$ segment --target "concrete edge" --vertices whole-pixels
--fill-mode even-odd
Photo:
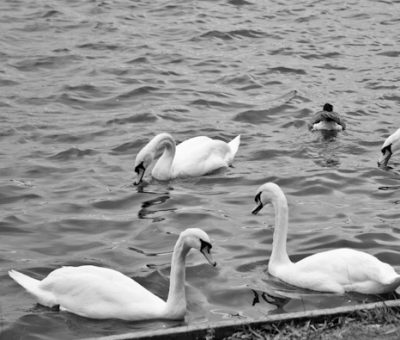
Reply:
[[[400,307],[400,300],[388,300],[386,301],[348,306],[299,312],[271,315],[255,320],[242,320],[215,322],[198,325],[193,325],[174,327],[164,329],[140,331],[102,337],[81,339],[84,340],[151,340],[172,339],[177,340],[200,339],[205,339],[207,335],[213,335],[216,339],[228,336],[236,331],[241,329],[245,326],[260,326],[264,324],[283,321],[286,322],[292,320],[308,318],[314,318],[326,316],[332,316],[338,314],[348,314],[356,311],[369,310],[380,308],[391,308]]]

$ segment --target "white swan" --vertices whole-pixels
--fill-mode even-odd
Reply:
[[[383,144],[381,148],[382,155],[378,161],[378,166],[381,166],[386,167],[388,163],[388,162],[392,155],[400,146],[400,129],[398,129],[398,130],[388,137]]]
[[[343,248],[326,251],[314,254],[294,263],[289,259],[286,249],[288,222],[288,207],[286,198],[279,186],[273,183],[267,183],[259,187],[255,199],[257,206],[253,211],[254,215],[258,213],[266,203],[272,202],[275,212],[275,227],[273,237],[272,253],[269,261],[268,268],[269,273],[285,282],[295,286],[316,291],[342,294],[348,291],[352,291],[367,294],[379,294],[395,290],[400,284],[400,277],[390,265],[382,262],[370,254],[352,249]]]
[[[9,276],[35,297],[39,304],[50,307],[59,306],[60,310],[67,311],[82,316],[97,319],[105,319],[110,318],[128,320],[171,319],[182,319],[186,311],[185,282],[185,258],[191,248],[199,249],[211,265],[216,265],[210,253],[211,245],[208,235],[200,229],[196,228],[187,229],[181,233],[175,245],[172,257],[169,293],[166,303],[161,299],[127,276],[112,269],[88,265],[76,267],[63,267],[55,270],[41,281],[32,278],[14,270],[9,271]]]
[[[339,114],[333,111],[333,106],[327,102],[323,107],[323,110],[316,113],[309,124],[309,129],[313,131],[318,130],[324,130],[337,131],[346,129],[346,125],[342,119],[340,118]]]
[[[176,146],[174,140],[170,134],[166,133],[162,133],[157,135],[140,150],[136,157],[134,169],[137,175],[136,185],[141,182],[147,168],[156,160],[158,155],[162,152],[161,156],[155,164],[151,173],[154,178],[160,180],[167,180],[179,177],[188,177],[204,175],[220,168],[230,166],[239,147],[240,141],[240,134],[229,143],[204,136],[195,137],[184,141]]]

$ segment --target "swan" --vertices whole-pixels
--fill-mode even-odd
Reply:
[[[59,306],[61,311],[67,311],[85,317],[96,319],[121,319],[130,321],[156,319],[183,319],[186,311],[185,282],[185,258],[191,248],[198,249],[205,257],[212,266],[216,266],[210,252],[212,247],[209,237],[203,230],[196,228],[189,228],[181,233],[175,245],[172,257],[169,292],[166,302],[146,289],[126,275],[112,269],[89,265],[74,267],[62,267],[51,272],[47,277],[40,281],[14,270],[9,270],[9,276],[35,297],[39,304],[50,307]]]
[[[309,129],[313,131],[318,130],[323,130],[338,131],[346,129],[346,125],[342,119],[340,118],[339,114],[333,111],[333,106],[327,102],[323,107],[323,110],[316,113],[312,119],[309,125]]]
[[[289,259],[286,248],[288,221],[288,207],[286,197],[278,185],[270,182],[260,186],[255,197],[257,207],[251,212],[256,215],[266,203],[272,202],[275,212],[275,224],[273,238],[272,252],[268,266],[269,273],[283,281],[295,286],[316,291],[340,294],[351,291],[366,294],[379,294],[394,291],[400,284],[400,277],[390,265],[379,260],[370,254],[352,249],[344,248],[335,249],[314,254],[294,263]]]
[[[179,177],[183,177],[202,176],[220,168],[230,166],[239,147],[240,141],[240,134],[228,143],[203,136],[194,137],[184,141],[176,146],[174,139],[169,133],[161,133],[157,135],[140,150],[136,157],[134,168],[137,175],[136,185],[141,182],[147,168],[156,160],[158,155],[162,152],[151,171],[152,177],[158,180],[167,180]]]
[[[382,155],[378,161],[378,166],[380,167],[381,166],[386,167],[393,153],[399,148],[400,144],[400,127],[399,129],[387,138],[383,144],[381,148],[381,151]]]

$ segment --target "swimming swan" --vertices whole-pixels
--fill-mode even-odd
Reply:
[[[324,130],[337,131],[346,129],[346,125],[342,119],[340,118],[339,114],[333,111],[333,106],[327,102],[323,107],[323,110],[316,113],[309,124],[309,129],[313,131],[318,130]]]
[[[379,294],[395,290],[400,284],[400,277],[390,265],[382,262],[370,254],[352,249],[345,248],[335,249],[314,254],[294,263],[289,259],[286,249],[288,222],[288,207],[286,198],[279,186],[273,183],[266,183],[260,186],[255,197],[257,207],[253,210],[253,214],[257,214],[267,202],[272,202],[275,212],[275,227],[273,237],[272,253],[269,261],[268,268],[269,273],[285,282],[295,286],[316,291],[341,294],[350,291],[366,294]]]
[[[155,164],[151,173],[154,178],[158,180],[168,180],[173,178],[199,176],[204,175],[220,168],[230,166],[239,147],[240,141],[240,134],[229,143],[204,136],[195,137],[184,141],[176,146],[174,140],[170,134],[166,133],[162,133],[157,135],[140,150],[136,157],[134,168],[137,175],[136,185],[141,182],[146,170],[156,159],[158,155],[162,152],[161,156]]]
[[[137,320],[162,319],[183,319],[186,311],[185,282],[185,258],[191,248],[199,249],[211,265],[216,266],[209,251],[212,247],[208,235],[200,229],[196,228],[187,229],[181,233],[175,245],[172,257],[169,293],[166,303],[161,299],[127,276],[112,269],[88,265],[76,267],[63,267],[53,271],[41,281],[35,279],[14,270],[9,271],[9,276],[36,298],[39,304],[50,307],[59,306],[61,311],[67,311],[85,317],[97,319],[120,319],[132,321]]]
[[[400,129],[398,129],[398,130],[388,137],[383,144],[381,148],[382,155],[378,161],[378,166],[380,167],[381,166],[386,167],[393,153],[399,148],[400,144]]]

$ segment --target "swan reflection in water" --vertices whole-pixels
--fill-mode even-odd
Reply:
[[[138,213],[138,218],[141,219],[152,219],[154,223],[155,222],[164,220],[166,218],[159,216],[154,216],[154,215],[166,212],[170,212],[175,211],[178,209],[176,208],[154,209],[150,209],[153,207],[164,203],[171,198],[169,194],[162,194],[158,196],[154,198],[147,200],[142,203],[141,208]]]
[[[399,299],[400,295],[396,291],[380,294],[363,294],[355,292],[349,292],[343,295],[339,295],[325,292],[318,292],[293,286],[277,279],[265,272],[265,277],[256,281],[260,282],[249,287],[253,295],[250,302],[252,306],[260,308],[264,303],[268,304],[268,308],[266,308],[266,314],[274,314],[283,313],[300,312],[317,309],[321,309],[339,307],[349,305],[353,305]],[[277,307],[272,312],[269,307],[272,305]]]

